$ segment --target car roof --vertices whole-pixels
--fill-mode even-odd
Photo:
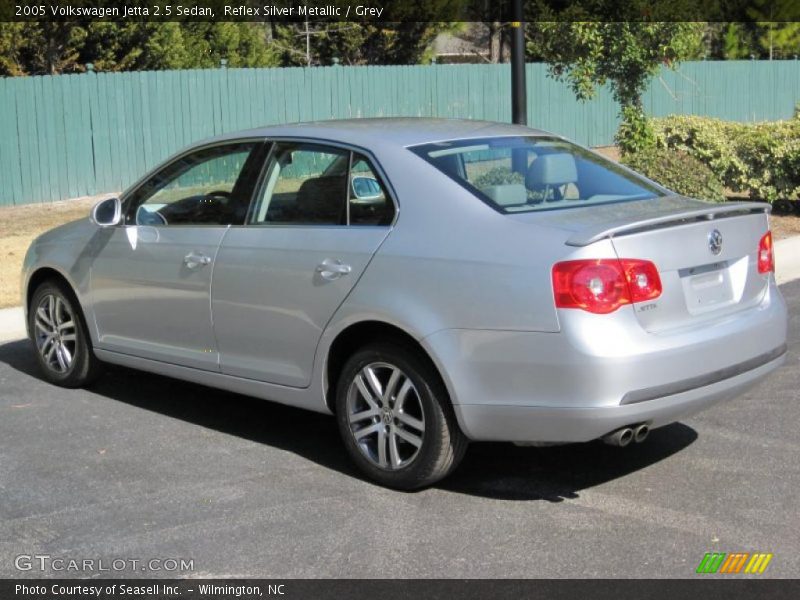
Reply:
[[[223,135],[203,142],[231,140],[252,137],[297,137],[317,139],[354,145],[374,149],[384,146],[405,147],[448,140],[523,135],[530,136],[553,135],[546,132],[519,125],[476,120],[408,117],[396,117],[392,118],[364,118],[307,122],[261,127]]]

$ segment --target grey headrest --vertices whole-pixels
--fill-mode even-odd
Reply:
[[[559,186],[564,184],[577,182],[577,171],[575,161],[572,155],[564,153],[557,154],[544,154],[537,157],[533,162],[529,168],[526,177],[526,186],[530,189],[539,189],[545,186]]]
[[[527,193],[525,187],[521,184],[506,184],[502,185],[489,185],[480,189],[499,206],[505,206],[525,204],[527,200]]]

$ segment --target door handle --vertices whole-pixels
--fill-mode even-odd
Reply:
[[[194,269],[201,266],[205,266],[211,263],[211,259],[209,256],[199,253],[191,252],[185,256],[183,260],[184,264],[190,269]]]
[[[343,263],[339,260],[326,258],[317,266],[316,270],[322,278],[330,281],[338,279],[344,275],[349,274],[352,270],[351,266]]]

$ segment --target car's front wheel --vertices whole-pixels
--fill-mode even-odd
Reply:
[[[372,479],[386,486],[401,489],[414,489],[429,485],[443,478],[457,466],[466,450],[467,440],[457,424],[445,387],[432,365],[411,348],[396,343],[381,343],[367,346],[355,353],[344,365],[336,390],[336,407],[339,429],[349,453],[360,469]]]
[[[92,352],[90,339],[77,301],[67,288],[55,281],[48,281],[41,284],[34,293],[28,311],[29,329],[39,363],[46,379],[52,383],[65,387],[78,387],[89,384],[99,375],[101,367],[99,361]]]

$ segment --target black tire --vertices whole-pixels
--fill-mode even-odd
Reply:
[[[28,312],[28,326],[32,343],[39,365],[46,380],[62,387],[73,388],[85,386],[93,382],[102,373],[102,364],[94,355],[82,310],[72,290],[61,282],[49,279],[38,286],[32,297]],[[39,310],[41,306],[46,313],[51,299],[58,308],[55,312],[65,319],[63,324],[73,323],[71,327],[67,327],[59,332],[57,342],[49,342],[49,346],[44,346],[47,335],[42,325],[54,331],[59,327],[47,325],[48,319],[42,320]],[[53,346],[64,345],[71,359],[67,365],[62,360],[61,351]],[[38,318],[40,325],[36,326]],[[50,355],[49,361],[46,355]]]
[[[447,391],[438,373],[426,358],[420,356],[418,351],[400,343],[386,342],[370,344],[355,352],[343,366],[336,390],[336,412],[339,429],[347,451],[360,470],[373,480],[387,487],[404,490],[412,490],[431,485],[445,477],[457,467],[467,448],[468,440],[460,429],[453,411]],[[401,393],[389,398],[378,417],[365,417],[366,426],[350,425],[350,414],[361,413],[353,405],[356,397],[372,413],[375,409],[363,403],[364,397],[354,380],[360,375],[364,383],[364,369],[374,366],[392,373],[392,367],[400,371],[395,388],[399,385],[401,390],[407,378],[412,386],[403,398],[413,398],[402,401],[417,409],[418,423],[424,426],[424,431],[408,427],[405,423],[408,416],[398,415],[403,419],[391,418],[392,407],[399,401]],[[388,465],[382,468],[366,448],[367,442],[358,443],[353,428],[358,426],[363,430],[385,426],[384,441],[391,435],[395,442],[386,441],[385,451],[392,457],[383,456]],[[405,465],[399,461],[396,466],[391,465],[395,457],[402,456],[397,447],[402,447],[406,454],[413,454]],[[406,442],[407,433],[412,433],[418,443],[421,438],[421,445],[417,447]],[[376,447],[381,434],[377,432],[363,439],[374,439]],[[386,390],[390,385],[385,380],[382,389]],[[400,433],[395,434],[399,428],[405,435],[401,438]],[[374,393],[372,400],[380,400]]]

